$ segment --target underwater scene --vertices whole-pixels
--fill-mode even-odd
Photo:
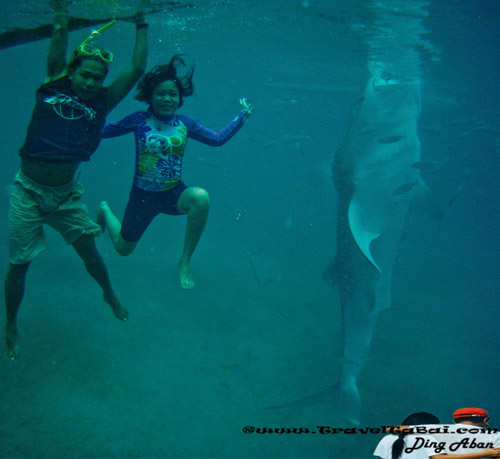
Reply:
[[[453,424],[453,412],[468,406],[487,410],[492,428],[500,427],[500,237],[500,91],[500,3],[496,0],[17,0],[0,0],[0,75],[2,151],[0,217],[0,248],[7,314],[2,313],[2,357],[0,361],[0,458],[370,458],[387,431],[414,412],[432,413],[443,424]],[[59,210],[67,204],[82,220],[63,221]],[[44,207],[43,234],[33,218],[37,206]],[[52,202],[70,186],[77,195]],[[68,93],[58,92],[61,75]],[[141,42],[147,36],[147,61]]]

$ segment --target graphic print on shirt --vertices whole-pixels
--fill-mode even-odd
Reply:
[[[169,126],[164,132],[156,130],[151,130],[143,135],[145,136],[139,141],[144,144],[139,158],[139,173],[142,179],[154,182],[163,190],[171,188],[173,184],[180,180],[182,165],[182,157],[185,145],[187,134],[187,128],[181,123],[177,126]]]
[[[64,119],[75,120],[85,117],[87,121],[94,122],[97,116],[97,112],[96,111],[70,96],[63,94],[57,94],[57,95],[45,98],[44,102],[52,105],[55,112]]]

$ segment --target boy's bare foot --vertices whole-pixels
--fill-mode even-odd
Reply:
[[[181,260],[179,262],[178,267],[180,274],[180,279],[181,287],[185,289],[191,289],[196,285],[193,279],[191,270],[189,262]]]
[[[20,350],[17,327],[12,327],[6,326],[6,340],[7,348],[5,352],[6,357],[11,360],[15,360],[18,357]]]
[[[104,300],[104,301],[110,305],[112,309],[115,316],[119,319],[123,321],[127,321],[129,316],[128,311],[122,307],[119,301],[114,292],[110,292],[112,293],[102,295]]]

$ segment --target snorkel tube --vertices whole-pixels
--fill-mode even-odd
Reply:
[[[117,20],[113,18],[109,23],[105,24],[98,29],[93,31],[92,32],[81,44],[79,48],[84,45],[89,43],[91,41],[98,35],[107,29],[115,24]]]
[[[109,51],[95,47],[91,42],[101,33],[116,23],[116,19],[114,19],[98,29],[93,31],[74,51],[71,59],[67,66],[70,67],[75,60],[82,56],[96,56],[100,58],[105,64],[110,64],[113,60],[113,54]]]

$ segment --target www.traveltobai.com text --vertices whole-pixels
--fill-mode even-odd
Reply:
[[[335,434],[339,433],[350,434],[354,434],[358,433],[365,434],[376,434],[389,433],[390,427],[385,427],[385,426],[374,428],[344,428],[324,426],[316,426],[316,428],[294,427],[277,427],[273,428],[269,427],[263,427],[247,426],[242,429],[244,434],[317,434],[315,433],[324,434]]]
[[[241,430],[246,434],[323,434],[360,434],[364,435],[371,434],[399,434],[403,432],[407,433],[430,434],[444,434],[449,433],[447,426],[438,426],[431,428],[424,426],[412,426],[408,428],[402,428],[398,426],[362,427],[344,427],[316,426],[315,428],[295,427],[264,427],[246,426]],[[458,429],[455,433],[463,434],[492,433],[497,433],[499,429],[483,428],[475,429]]]

